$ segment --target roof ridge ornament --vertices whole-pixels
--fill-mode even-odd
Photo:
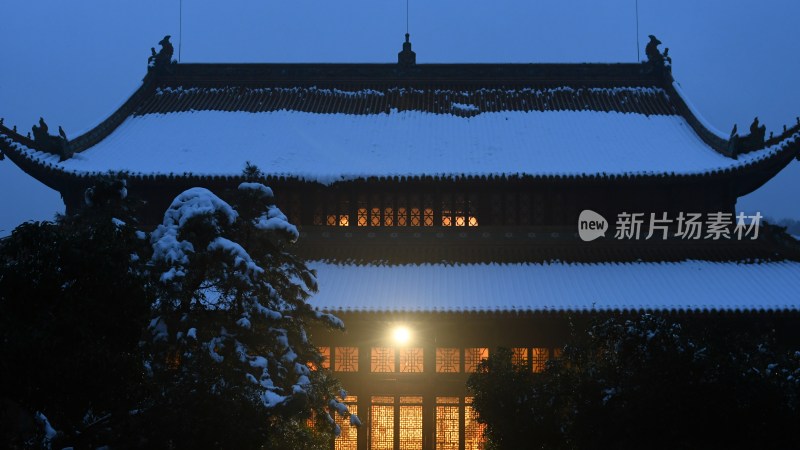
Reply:
[[[172,59],[174,52],[174,48],[169,40],[172,36],[166,35],[158,44],[162,47],[157,53],[154,47],[151,47],[151,55],[148,59],[148,70],[163,70],[169,67],[169,65],[175,63]]]
[[[665,70],[669,71],[671,68],[672,61],[669,55],[669,48],[666,48],[662,54],[657,47],[663,43],[653,35],[649,35],[650,40],[647,45],[645,51],[647,60],[642,63],[648,68],[648,72]]]
[[[410,42],[410,34],[406,33],[402,51],[398,53],[398,64],[404,66],[411,66],[416,64],[416,54],[411,50],[412,46]]]
[[[755,117],[750,127],[750,134],[742,136],[738,135],[737,125],[735,123],[731,133],[728,144],[728,151],[734,159],[737,159],[738,155],[763,148],[765,143],[766,126],[759,123],[758,117]]]
[[[37,150],[57,155],[63,161],[71,157],[73,153],[66,135],[62,127],[59,125],[59,136],[49,134],[49,128],[41,116],[39,122],[39,126],[33,125],[32,130],[34,146]]]

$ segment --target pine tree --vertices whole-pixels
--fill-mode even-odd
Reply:
[[[308,366],[322,359],[308,338],[304,327],[312,321],[321,321],[333,328],[343,328],[343,323],[333,316],[314,311],[305,300],[317,289],[315,274],[286,249],[299,237],[298,231],[275,205],[272,190],[260,183],[247,181],[239,186],[232,206],[206,189],[194,188],[179,194],[166,211],[163,222],[151,235],[152,249],[151,270],[160,288],[148,329],[145,348],[152,378],[158,390],[144,420],[153,432],[148,438],[157,445],[169,443],[183,447],[257,448],[272,439],[278,439],[289,423],[304,423],[313,410],[326,423],[329,431],[336,432],[331,409],[347,414],[343,404],[336,398],[338,386],[323,373],[311,371]]]

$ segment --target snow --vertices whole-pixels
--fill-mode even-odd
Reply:
[[[295,225],[291,224],[286,216],[276,206],[270,206],[266,214],[260,216],[254,220],[254,225],[257,229],[267,231],[279,231],[288,235],[291,242],[295,242],[299,237],[299,232]]]
[[[165,213],[163,223],[151,234],[151,242],[154,253],[151,260],[155,262],[165,262],[173,266],[163,272],[160,278],[162,282],[171,282],[174,278],[186,276],[182,267],[189,262],[188,254],[194,252],[194,248],[191,242],[178,239],[181,228],[192,218],[207,215],[216,221],[219,214],[231,224],[237,219],[237,214],[232,207],[205,188],[192,188],[183,192],[176,197]],[[224,242],[219,238],[208,245],[210,250],[213,245],[215,249],[231,252],[236,258],[237,267],[240,262],[250,271],[257,268],[243,249],[230,241]]]
[[[365,265],[335,264],[316,261],[308,264],[318,272],[319,292],[308,301],[315,308],[322,311],[369,312],[504,312],[612,310],[800,310],[800,263],[791,261],[752,263],[695,261],[650,263],[559,263],[477,264]]]
[[[245,190],[250,190],[262,193],[262,197],[270,198],[274,198],[273,192],[270,188],[260,183],[248,182],[243,182],[238,186],[238,190],[247,191]]]
[[[155,174],[240,175],[246,160],[266,170],[269,175],[295,177],[327,184],[370,176],[420,176],[501,175],[666,174],[670,173],[693,174],[738,167],[772,155],[800,136],[796,134],[783,143],[741,156],[737,161],[721,155],[706,145],[681,116],[588,111],[521,111],[483,112],[471,117],[415,111],[395,111],[377,114],[324,114],[282,110],[269,112],[194,111],[130,117],[104,141],[64,162],[58,162],[57,156],[26,149],[29,156],[62,169],[79,173],[126,171],[132,174]]]
[[[675,90],[681,97],[690,111],[701,124],[704,127],[714,135],[726,141],[730,138],[730,135],[720,131],[704,118],[704,117],[689,99],[689,98],[682,90],[680,86],[677,82],[673,81],[672,85]]]
[[[226,238],[222,237],[217,237],[210,242],[207,248],[210,252],[217,251],[221,251],[230,254],[234,259],[234,267],[243,271],[248,277],[243,278],[244,281],[249,281],[252,275],[264,273],[264,269],[257,265],[253,259],[241,245]]]

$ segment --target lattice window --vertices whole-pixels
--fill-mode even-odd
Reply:
[[[399,417],[400,421],[399,438],[400,441],[399,450],[421,450],[423,441],[422,426],[422,417],[423,411],[421,397],[400,397]]]
[[[386,195],[384,199],[383,221],[383,225],[389,227],[395,226],[394,212],[393,203],[394,203],[392,195]]]
[[[371,350],[371,372],[395,372],[395,349],[388,347],[373,347]]]
[[[455,373],[460,372],[460,348],[436,348],[436,373]]]
[[[455,201],[455,226],[460,227],[466,226],[467,222],[467,215],[466,201],[464,195],[458,194]]]
[[[357,450],[358,428],[350,425],[349,418],[346,418],[336,413],[335,420],[341,429],[341,433],[334,441],[334,450]],[[347,396],[345,403],[348,407],[350,413],[354,415],[358,415],[357,396]]]
[[[338,226],[349,226],[349,222],[350,200],[343,196],[340,199],[338,207]]]
[[[367,217],[367,209],[365,208],[359,208],[357,211],[357,226],[367,226],[368,222]]]
[[[432,227],[434,224],[434,218],[433,201],[431,195],[424,195],[423,221],[423,225],[427,227]]]
[[[358,197],[357,220],[357,226],[361,227],[368,225],[368,207],[367,200],[365,195],[361,195]]]
[[[528,359],[528,348],[512,348],[512,364],[516,366],[517,365],[527,365]]]
[[[473,226],[478,226],[477,210],[478,200],[478,196],[475,194],[471,194],[469,197],[469,201],[467,209],[468,211],[468,216],[467,225],[472,227]]]
[[[466,397],[465,399],[464,430],[464,450],[479,450],[483,449],[486,441],[484,435],[485,425],[478,422],[477,419],[477,413],[472,406],[472,397]]]
[[[423,348],[415,347],[408,348],[402,348],[399,350],[400,354],[400,372],[407,373],[416,373],[423,372]]]
[[[466,348],[465,351],[464,364],[465,362],[465,372],[470,373],[476,372],[479,365],[481,361],[488,359],[489,355],[489,348],[479,347],[481,348]]]
[[[436,397],[435,419],[436,427],[435,446],[436,450],[459,450],[459,431],[460,426],[459,421],[459,399],[456,397]]]
[[[413,227],[422,226],[422,207],[419,195],[412,195],[410,202],[410,210],[411,214],[410,225]]]
[[[545,370],[546,364],[549,358],[549,348],[532,348],[532,368],[533,372],[537,373],[541,373]]]
[[[317,347],[319,353],[322,359],[320,363],[316,364],[309,362],[309,366],[312,370],[325,369],[330,369],[330,347]]]
[[[372,397],[372,404],[370,410],[370,450],[394,450],[394,399],[391,397]]]
[[[397,226],[404,227],[408,225],[408,210],[407,206],[406,197],[401,195],[402,196],[398,196],[397,203]]]
[[[359,351],[358,347],[335,347],[334,360],[334,371],[339,372],[358,372],[358,357]]]
[[[376,207],[374,207],[370,209],[370,226],[377,227],[381,225],[380,208]]]
[[[442,194],[442,207],[441,211],[442,217],[442,221],[441,225],[444,227],[448,227],[453,225],[453,220],[452,199],[450,194]]]
[[[334,214],[328,214],[326,220],[326,225],[329,226],[336,226],[337,224],[337,216]]]
[[[420,208],[411,208],[411,226],[421,226],[422,222],[421,216],[421,212]]]

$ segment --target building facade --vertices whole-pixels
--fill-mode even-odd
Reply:
[[[94,129],[72,140],[51,134],[42,120],[30,137],[0,123],[0,152],[36,179],[62,193],[68,212],[81,207],[84,191],[98,175],[112,173],[126,178],[129,193],[147,201],[143,221],[155,225],[174,196],[198,185],[220,193],[241,183],[246,162],[259,166],[286,216],[302,231],[297,250],[317,272],[320,291],[311,301],[315,308],[337,314],[347,325],[346,333],[312,330],[330,370],[349,388],[348,402],[365,424],[358,430],[345,425],[335,449],[478,449],[483,439],[464,382],[477,365],[498,347],[513,348],[514,358],[535,372],[557,355],[571,324],[598,315],[658,311],[700,315],[769,315],[793,321],[800,306],[800,244],[779,230],[759,224],[757,215],[737,216],[736,199],[758,188],[800,155],[800,123],[768,138],[757,121],[747,134],[722,134],[709,127],[672,79],[669,60],[656,51],[642,64],[416,64],[408,37],[396,64],[176,64],[168,47],[153,57],[141,87],[115,112]]]

